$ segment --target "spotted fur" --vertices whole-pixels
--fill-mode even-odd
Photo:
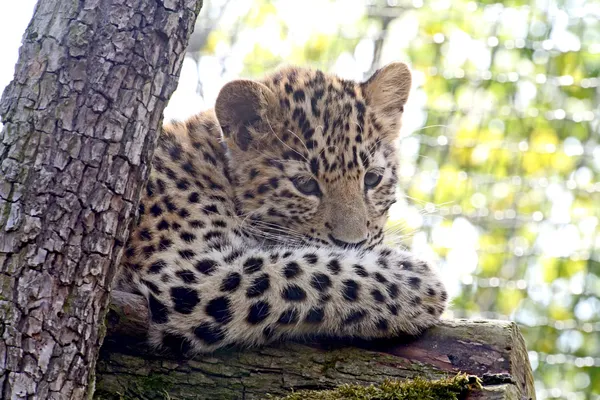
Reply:
[[[148,300],[151,317],[150,339],[153,344],[193,352],[207,352],[229,345],[260,345],[276,339],[318,335],[370,338],[395,336],[401,333],[416,334],[435,324],[445,307],[447,295],[440,280],[429,265],[400,250],[381,245],[386,214],[393,201],[397,182],[395,140],[410,86],[410,72],[404,64],[390,64],[364,83],[350,82],[314,69],[284,68],[259,81],[237,80],[226,85],[220,93],[214,110],[204,112],[182,123],[175,122],[165,126],[152,163],[152,169],[139,209],[140,219],[127,245],[118,287],[142,293]]]

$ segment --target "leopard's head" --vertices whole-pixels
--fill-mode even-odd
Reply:
[[[411,85],[411,73],[404,63],[393,63],[375,72],[370,79],[362,83],[346,80],[316,70],[301,68],[283,68],[260,81],[236,80],[225,85],[217,98],[215,112],[223,133],[236,183],[236,195],[244,227],[248,232],[273,242],[324,244],[345,247],[369,247],[381,242],[387,211],[394,202],[397,179],[397,163],[394,143],[400,129],[401,118]]]

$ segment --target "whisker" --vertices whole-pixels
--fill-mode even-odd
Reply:
[[[383,139],[384,138],[380,137],[371,145],[369,146],[368,151],[371,157],[373,157],[375,156],[375,152],[378,145]]]
[[[267,124],[269,128],[273,134],[279,141],[281,143],[286,147],[301,157],[307,162],[309,161],[300,153],[296,150],[291,147],[280,138],[277,134],[272,127],[269,120],[267,118]],[[304,143],[295,133],[288,129],[289,133],[290,133],[299,139],[308,152],[308,149],[307,149],[305,144]]]
[[[294,136],[298,139],[305,149],[308,154],[309,152],[309,150],[306,145],[302,138],[301,138],[295,133],[291,130],[289,129],[287,129],[287,133],[288,132]]]
[[[271,224],[271,225],[257,223],[252,227],[257,228],[263,227],[272,231],[279,232],[298,237],[302,237],[305,235],[304,234],[298,231],[287,228],[281,227],[280,226]]]
[[[426,129],[433,128],[437,127],[448,128],[448,125],[440,124],[433,124],[435,125],[431,125],[425,126],[423,127],[413,131],[413,133],[415,133]]]
[[[257,220],[251,218],[255,213],[250,211],[244,218],[240,224],[240,227],[246,231],[256,235],[279,241],[289,242],[289,238],[298,241],[302,241],[305,239],[305,235],[298,231],[287,227],[283,227],[280,225],[265,221]]]

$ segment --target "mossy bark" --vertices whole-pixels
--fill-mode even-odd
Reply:
[[[144,186],[166,103],[176,87],[187,44],[203,0],[39,0],[23,39],[14,79],[5,89],[0,105],[0,115],[4,125],[0,135],[0,399],[81,399],[92,395],[97,355],[105,333],[104,321],[109,299],[109,290]]]
[[[532,373],[523,339],[514,323],[497,321],[473,321],[457,320],[445,321],[417,338],[398,338],[384,341],[343,343],[323,340],[304,343],[284,343],[252,350],[229,350],[210,355],[183,360],[166,353],[157,354],[145,346],[143,341],[147,318],[144,300],[138,296],[115,291],[107,322],[108,335],[99,360],[97,371],[98,379],[96,397],[104,399],[130,398],[163,399],[264,399],[268,394],[283,396],[295,391],[307,389],[318,390],[332,389],[342,384],[362,384],[380,383],[387,379],[402,380],[418,378],[433,379],[452,377],[461,372],[479,377],[483,388],[469,394],[469,399],[535,399]]]
[[[471,393],[481,388],[479,379],[465,375],[458,375],[454,377],[437,380],[426,380],[421,378],[405,381],[386,381],[381,384],[364,386],[355,384],[351,385],[346,384],[331,390],[307,390],[293,393],[284,397],[280,397],[272,400],[365,400],[370,399],[403,400],[421,400],[425,399],[446,400],[457,400],[467,397]]]

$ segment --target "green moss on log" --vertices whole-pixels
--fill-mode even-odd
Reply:
[[[108,393],[100,390],[95,393],[93,397],[96,400],[133,400],[148,399],[147,394],[152,392],[153,396],[153,399],[171,400],[168,391],[173,387],[174,383],[162,376],[147,376],[145,377],[135,377],[132,381],[130,386],[124,392]]]
[[[268,397],[274,400],[455,400],[462,399],[469,391],[482,388],[479,381],[476,377],[470,377],[466,375],[458,375],[454,377],[432,381],[419,378],[407,381],[398,381],[386,380],[382,384],[365,386],[346,384],[332,390],[318,391],[300,391],[280,398]]]

